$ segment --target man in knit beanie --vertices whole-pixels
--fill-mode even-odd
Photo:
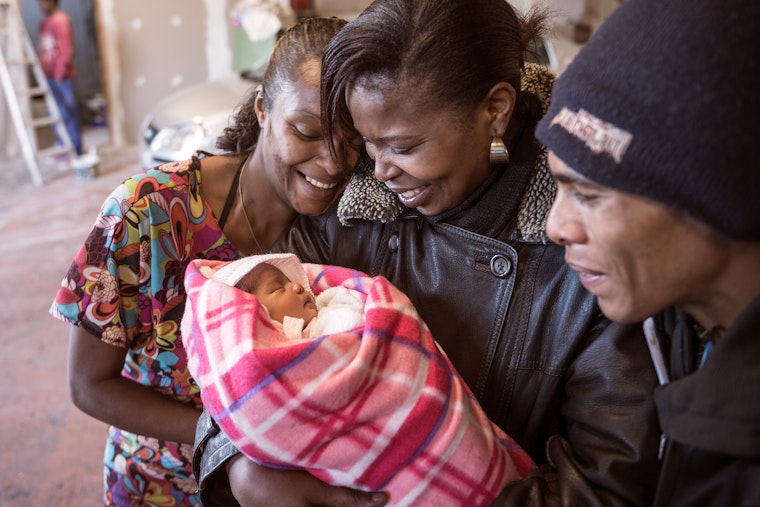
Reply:
[[[760,367],[760,168],[755,145],[760,137],[760,2],[745,0],[628,0],[605,22],[556,83],[550,109],[537,127],[537,137],[549,149],[549,163],[559,189],[546,226],[551,240],[566,246],[565,258],[609,318],[621,322],[643,321],[661,385],[653,394],[663,436],[661,475],[654,505],[760,505]]]

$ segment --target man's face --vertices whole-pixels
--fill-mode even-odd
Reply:
[[[547,222],[547,234],[554,242],[565,246],[565,261],[577,272],[584,287],[596,296],[600,307],[607,317],[618,322],[638,322],[670,306],[678,306],[695,316],[706,305],[712,296],[709,289],[725,267],[719,238],[700,223],[653,201],[598,185],[571,169],[554,154],[549,153],[549,165],[559,188]]]

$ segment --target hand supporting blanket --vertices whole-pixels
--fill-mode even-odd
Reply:
[[[185,283],[189,295],[181,330],[191,373],[201,387],[204,406],[240,451],[259,464],[281,468],[305,470],[326,483],[365,490],[387,490],[391,495],[391,505],[488,506],[507,482],[520,478],[534,466],[529,457],[487,417],[430,333],[408,298],[383,277],[372,277],[346,268],[304,264],[315,295],[330,287],[341,286],[360,292],[365,302],[365,323],[363,328],[301,340],[290,340],[278,331],[255,296],[208,278],[199,269],[218,268],[223,262],[196,260],[187,268]]]

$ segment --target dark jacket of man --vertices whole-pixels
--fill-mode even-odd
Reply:
[[[698,368],[699,340],[696,335],[693,320],[681,312],[667,311],[661,321],[660,336],[672,336],[669,361],[671,382],[657,389],[655,399],[661,426],[667,442],[654,506],[708,505],[715,506],[760,506],[760,298],[757,298],[715,344],[706,357],[703,366]],[[669,333],[665,332],[668,328],[675,328]]]

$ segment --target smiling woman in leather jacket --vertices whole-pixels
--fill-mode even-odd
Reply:
[[[542,467],[502,491],[498,505],[650,505],[657,472],[658,433],[650,394],[657,381],[640,327],[610,324],[572,270],[564,264],[562,248],[547,240],[544,227],[555,189],[546,165],[546,151],[532,138],[535,125],[548,106],[553,77],[542,67],[522,63],[526,43],[540,29],[543,18],[538,12],[521,21],[504,0],[379,0],[341,31],[330,46],[323,62],[323,123],[327,133],[357,130],[375,163],[357,171],[336,208],[321,217],[301,217],[277,248],[297,253],[304,261],[348,266],[373,275],[383,275],[409,296],[492,420],[510,434]],[[289,483],[283,476],[300,472],[265,469],[245,459],[228,460],[236,452],[206,417],[200,426],[195,460],[206,505],[232,505],[227,472],[236,498],[243,505],[274,505],[289,502],[293,505],[382,505],[383,495],[344,497],[328,486],[297,496],[305,477]],[[273,474],[290,486],[281,491],[274,489]]]

